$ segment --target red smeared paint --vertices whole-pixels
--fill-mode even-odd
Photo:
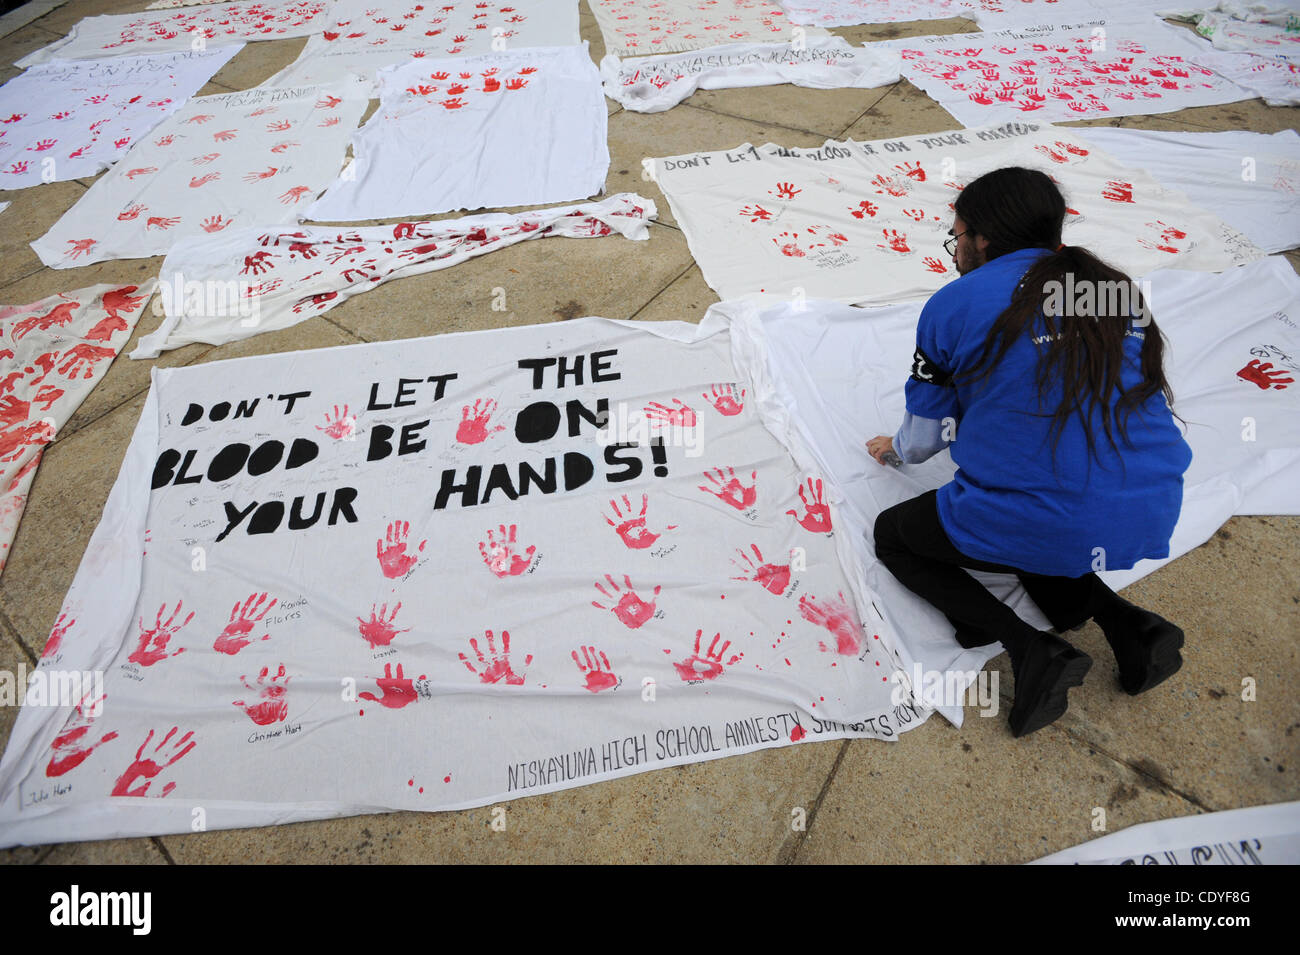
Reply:
[[[404,677],[402,666],[399,662],[394,676],[391,664],[385,664],[384,678],[376,678],[377,687],[384,693],[381,698],[367,692],[358,693],[359,698],[378,703],[387,708],[396,709],[401,708],[415,701],[416,695],[412,680]],[[426,678],[421,674],[420,679]]]
[[[741,572],[741,576],[735,576],[730,579],[757,582],[765,589],[778,596],[784,593],[789,584],[791,576],[791,565],[779,565],[765,562],[761,552],[756,544],[752,544],[751,549],[756,559],[752,559],[742,550],[737,550],[740,560],[732,559],[733,565]]]
[[[810,622],[823,627],[836,637],[836,644],[834,649],[824,643],[819,643],[819,648],[825,652],[834,652],[844,655],[856,655],[862,650],[862,633],[852,610],[840,592],[837,600],[827,600],[820,606],[813,595],[806,595],[800,599],[799,608],[802,616]]]
[[[792,742],[797,742],[806,737],[806,731],[802,726],[796,724],[796,727],[790,731],[790,738]]]
[[[756,500],[756,471],[751,471],[751,485],[745,485],[736,476],[733,468],[729,467],[725,469],[715,468],[711,471],[705,472],[704,477],[715,487],[698,486],[700,490],[712,494],[732,507],[742,511],[752,506]]]
[[[152,758],[146,758],[143,753],[155,734],[152,728],[137,751],[136,758],[118,778],[111,792],[112,796],[148,796],[149,786],[162,771],[189,753],[197,744],[192,738],[194,734],[190,731],[172,742],[172,738],[178,733],[178,726],[173,726],[155,748],[154,755],[160,758],[171,756],[161,763]],[[176,788],[176,782],[169,782],[163,787],[159,796],[165,797]],[[144,782],[133,790],[131,785],[142,778]]]
[[[617,603],[611,608],[594,600],[591,605],[603,610],[611,609],[620,622],[630,629],[637,629],[654,616],[656,608],[654,600],[646,602],[637,595],[628,575],[624,577],[626,592],[621,591],[611,575],[606,574],[605,578],[609,585],[609,591],[599,581],[594,586],[609,602],[613,603],[617,594]],[[657,597],[662,587],[656,585],[652,597]]]
[[[93,701],[88,694],[75,708],[63,730],[55,739],[52,746],[53,752],[46,769],[46,777],[58,777],[77,767],[89,757],[95,749],[118,736],[116,732],[108,732],[97,742],[87,745],[94,717],[87,715],[87,710],[99,711],[106,696]]]

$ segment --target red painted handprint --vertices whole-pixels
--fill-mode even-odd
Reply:
[[[376,679],[377,686],[383,693],[383,697],[377,697],[368,691],[357,694],[360,699],[376,702],[387,708],[399,709],[415,701],[417,697],[412,678],[404,678],[402,665],[398,663],[395,676],[391,664],[385,664],[385,677]],[[425,675],[420,675],[418,679],[425,680]]]
[[[720,633],[716,633],[707,650],[701,656],[702,630],[697,630],[694,645],[694,653],[682,661],[672,663],[681,679],[688,682],[715,679],[724,672],[726,666],[730,666],[743,658],[743,653],[734,654],[730,659],[723,659],[732,641],[726,641],[719,647]]]
[[[61,613],[50,633],[42,653],[42,659],[53,657],[60,650],[62,642],[68,631],[76,622],[75,618],[69,620],[67,613]]]
[[[703,476],[716,487],[712,488],[701,485],[699,489],[712,494],[731,506],[742,511],[753,505],[756,501],[756,471],[751,472],[751,479],[755,483],[749,486],[744,485],[736,476],[733,468],[729,467],[725,469],[716,468],[709,472],[705,472]]]
[[[459,658],[470,672],[478,676],[480,682],[487,684],[499,683],[503,681],[508,685],[522,685],[525,681],[525,677],[514,672],[509,658],[510,648],[510,637],[508,631],[501,631],[501,649],[498,654],[492,630],[485,630],[487,649],[486,656],[475,638],[470,638],[470,644],[481,669],[477,669],[466,655],[462,652],[458,654]],[[528,666],[534,657],[530,654],[525,657],[524,666]]]
[[[1294,383],[1294,378],[1287,376],[1287,371],[1280,369],[1275,370],[1271,362],[1260,363],[1259,359],[1252,359],[1248,364],[1236,373],[1237,377],[1253,384],[1266,391],[1271,387],[1277,390],[1284,390],[1288,384]]]
[[[480,444],[492,434],[506,429],[504,424],[488,429],[489,421],[497,406],[493,399],[475,399],[473,406],[462,406],[462,417],[456,433],[456,441],[465,444]]]
[[[241,680],[248,691],[259,693],[259,702],[246,704],[244,700],[233,701],[233,705],[242,709],[255,724],[264,726],[285,720],[288,714],[287,687],[291,678],[287,676],[285,666],[280,663],[277,673],[269,676],[269,667],[262,667],[255,686],[248,683],[246,677],[241,675]]]
[[[807,620],[828,630],[836,639],[836,645],[831,647],[824,643],[819,643],[819,649],[844,655],[856,655],[862,650],[862,633],[854,613],[845,600],[841,591],[837,601],[826,601],[820,606],[814,596],[806,595],[801,598],[799,604],[800,614]]]
[[[769,194],[781,199],[792,199],[803,190],[796,189],[792,183],[786,182],[777,182],[775,191],[769,190]]]
[[[395,521],[388,525],[384,540],[376,540],[376,553],[384,576],[390,579],[396,579],[405,576],[419,560],[418,555],[406,553],[408,535],[410,528],[409,522]],[[427,543],[427,539],[420,542],[417,551],[422,553]]]
[[[536,546],[529,546],[522,556],[517,551],[516,537],[517,525],[511,524],[508,528],[504,525],[499,525],[499,537],[495,538],[491,530],[487,530],[487,542],[479,542],[480,553],[489,570],[498,577],[519,576],[528,570],[536,551]]]
[[[878,211],[878,207],[868,201],[864,200],[859,203],[858,207],[849,209],[851,213],[855,218],[862,219],[865,217],[874,217]]]
[[[594,646],[583,647],[583,659],[579,659],[577,651],[572,651],[571,656],[581,672],[586,678],[585,688],[592,693],[597,693],[617,686],[619,681],[603,651],[598,652]]]
[[[326,426],[316,426],[317,430],[322,430],[331,438],[335,440],[345,440],[351,438],[356,434],[357,416],[349,413],[349,408],[346,404],[340,413],[338,406],[333,407],[333,419],[329,412],[325,413]],[[310,258],[314,253],[309,246],[305,246],[304,257]],[[291,246],[291,251],[295,248]]]
[[[790,582],[791,569],[789,565],[778,565],[770,563],[763,563],[764,559],[757,545],[750,546],[758,562],[753,561],[743,550],[736,550],[744,564],[733,559],[731,562],[741,571],[741,576],[732,577],[733,580],[757,582],[770,592],[779,596],[784,593]]]
[[[269,604],[264,604],[269,594],[265,592],[251,594],[242,605],[236,601],[231,612],[229,622],[214,642],[214,649],[218,652],[230,655],[234,655],[252,642],[248,637],[255,623],[259,623],[278,602],[277,598],[272,598]],[[268,640],[270,634],[266,634],[260,639]]]
[[[10,335],[15,343],[20,340],[33,330],[46,330],[52,327],[65,325],[72,321],[74,309],[78,307],[79,303],[75,301],[62,302],[44,315],[30,317],[15,324]]]
[[[52,745],[53,752],[45,770],[46,777],[58,777],[77,767],[89,757],[95,749],[117,737],[117,732],[108,732],[96,742],[90,743],[89,736],[95,717],[88,714],[93,713],[97,716],[101,709],[105,696],[101,695],[96,701],[88,693],[77,705],[63,730],[55,738]]]
[[[702,392],[702,397],[711,403],[718,412],[725,416],[734,416],[740,414],[743,409],[743,401],[747,390],[741,389],[737,397],[736,386],[731,383],[713,384],[711,389],[712,395]]]
[[[653,532],[647,527],[646,518],[648,507],[648,495],[643,494],[640,512],[634,517],[632,513],[633,508],[626,494],[622,496],[623,508],[619,507],[617,500],[611,499],[610,506],[617,521],[606,516],[607,524],[614,529],[628,549],[645,549],[651,547],[662,535]],[[668,525],[666,530],[674,530],[677,525]]]
[[[389,613],[386,603],[378,607],[372,606],[370,617],[368,621],[358,617],[359,632],[373,650],[381,646],[388,646],[399,633],[409,632],[410,628],[397,629],[393,623],[401,605],[400,600]]]
[[[766,221],[772,218],[773,213],[765,209],[759,205],[752,206],[746,205],[739,211],[739,215],[745,217],[749,217],[751,222]]]
[[[609,585],[608,591],[599,581],[594,586],[613,606],[609,607],[596,601],[592,601],[592,606],[605,610],[611,610],[621,623],[631,629],[637,629],[654,616],[656,608],[654,598],[661,592],[661,586],[656,586],[650,602],[643,601],[636,593],[628,575],[624,577],[626,591],[621,591],[611,575],[606,574],[605,578]]]
[[[946,266],[936,258],[928,256],[923,259],[923,263],[929,271],[940,274],[948,272]]]
[[[1109,180],[1102,192],[1102,196],[1111,201],[1125,203],[1134,203],[1132,191],[1133,187],[1131,183],[1117,180]]]
[[[690,407],[685,405],[678,398],[673,398],[671,402],[678,407],[671,408],[657,402],[652,402],[642,410],[646,418],[653,422],[662,422],[670,426],[681,427],[695,427],[697,423],[696,413]]]
[[[83,343],[77,343],[62,356],[64,363],[58,369],[61,374],[70,379],[75,379],[80,373],[83,380],[89,380],[94,376],[96,363],[105,358],[113,359],[117,353],[115,348],[104,346],[95,346]]]
[[[823,533],[833,530],[829,508],[823,501],[823,483],[821,479],[807,478],[807,494],[802,484],[797,491],[805,509],[805,513],[801,518],[795,510],[788,510],[787,514],[795,517],[800,525],[810,532]]]
[[[894,229],[883,229],[882,234],[886,243],[878,243],[876,247],[902,253],[908,253],[912,251],[907,242],[907,238],[906,234],[900,233]]]
[[[220,215],[216,215],[203,220],[200,224],[202,229],[206,232],[211,233],[217,232],[223,230],[231,224],[233,220],[226,220]]]
[[[161,763],[154,758],[145,758],[144,753],[154,734],[152,728],[139,748],[134,761],[118,778],[110,795],[143,797],[149,795],[148,788],[161,772],[189,753],[196,745],[191,730],[173,742],[172,739],[179,731],[177,726],[173,726],[155,748],[153,755],[159,759],[171,756]],[[164,786],[158,796],[165,797],[177,787],[175,781]],[[131,788],[132,784],[143,778],[143,783],[135,789]]]

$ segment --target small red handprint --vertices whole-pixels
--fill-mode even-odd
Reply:
[[[368,691],[357,694],[360,699],[376,702],[387,708],[399,709],[415,701],[418,697],[411,678],[404,678],[403,667],[399,662],[394,675],[392,664],[385,664],[383,678],[376,678],[377,687],[382,691],[383,697],[377,697]],[[418,679],[425,680],[425,675],[420,675]]]
[[[134,761],[118,778],[111,792],[111,796],[131,796],[140,797],[149,796],[148,788],[160,773],[186,755],[197,745],[193,738],[193,731],[188,732],[173,742],[172,738],[179,732],[178,726],[173,726],[158,744],[153,753],[154,758],[145,758],[144,753],[154,734],[152,728],[139,748]],[[177,785],[174,781],[166,784],[158,795],[163,798],[173,791]],[[132,784],[143,778],[143,783],[135,789],[131,788]],[[165,762],[159,763],[156,759],[162,759],[170,755]]]
[[[91,247],[97,244],[97,240],[89,238],[84,239],[68,240],[68,244],[72,246],[67,253],[70,258],[76,258],[83,254],[89,254]]]
[[[79,342],[62,355],[63,363],[58,369],[61,374],[70,379],[76,379],[79,373],[82,380],[88,380],[94,377],[97,363],[105,358],[111,359],[116,356],[118,350],[107,346],[96,346]]]
[[[731,383],[713,384],[711,389],[712,395],[702,394],[706,401],[710,402],[721,415],[728,416],[734,416],[740,414],[743,409],[743,401],[747,391],[742,388],[737,396],[736,391],[736,386]]]
[[[807,492],[802,484],[797,491],[805,509],[805,513],[801,518],[794,509],[785,512],[789,515],[795,516],[799,524],[807,530],[818,534],[832,531],[832,523],[829,507],[823,502],[823,483],[821,479],[807,478]]]
[[[906,176],[919,182],[926,182],[926,174],[923,168],[919,162],[904,162],[893,167]]]
[[[738,213],[742,216],[749,217],[751,222],[765,221],[771,219],[773,213],[765,209],[760,205],[745,205]]]
[[[703,652],[701,648],[703,630],[697,630],[694,645],[694,653],[682,661],[673,663],[681,680],[689,682],[715,679],[724,672],[726,666],[730,666],[743,658],[743,653],[734,654],[730,659],[725,659],[725,654],[731,645],[731,641],[726,641],[719,647],[720,633],[716,633],[707,650]]]
[[[278,598],[273,598],[266,604],[268,593],[251,593],[242,605],[237,599],[232,609],[228,623],[214,642],[214,650],[229,655],[235,655],[252,641],[247,638],[255,623],[259,623],[278,602]],[[268,640],[270,634],[266,634],[260,639]]]
[[[95,719],[101,711],[105,695],[93,700],[88,693],[77,705],[64,728],[55,738],[52,745],[52,754],[45,771],[47,777],[58,777],[74,769],[87,759],[96,748],[118,737],[116,732],[108,732],[96,742],[90,743],[88,737]]]
[[[264,171],[250,172],[243,177],[246,182],[252,183],[264,180],[275,176],[279,171],[277,167],[269,167]]]
[[[857,655],[862,649],[862,633],[854,613],[840,592],[837,600],[828,600],[819,605],[816,597],[809,595],[802,596],[799,603],[800,614],[807,620],[828,630],[836,639],[836,645],[831,647],[824,643],[819,643],[819,648],[825,652],[834,652],[844,655]]]
[[[149,217],[146,222],[146,229],[155,227],[164,230],[168,229],[176,225],[181,221],[180,217],[166,217],[158,216],[156,217]]]
[[[219,180],[222,175],[218,172],[212,172],[199,177],[192,177],[189,183],[189,188],[198,188],[210,182]]]
[[[397,521],[390,523],[387,527],[385,538],[376,542],[377,557],[384,576],[390,579],[396,579],[405,576],[415,565],[419,559],[416,554],[407,554],[406,549],[410,526],[409,522]],[[422,553],[427,543],[427,539],[420,542],[417,551]]]
[[[864,200],[858,204],[858,207],[849,209],[851,213],[855,218],[862,219],[865,217],[874,217],[878,211],[878,207],[868,201]]]
[[[777,246],[781,253],[789,257],[805,257],[806,253],[799,247],[797,233],[791,233],[787,231],[781,233],[778,237],[774,237],[772,240]]]
[[[222,215],[215,215],[204,220],[200,223],[201,227],[205,232],[212,233],[220,231],[229,226],[233,220],[224,219]]]
[[[288,717],[287,687],[291,678],[287,676],[285,666],[281,663],[276,674],[270,675],[269,666],[261,669],[255,686],[248,683],[246,676],[241,675],[241,680],[248,691],[258,693],[260,701],[253,703],[246,703],[242,700],[233,701],[233,705],[242,709],[255,724],[263,726],[284,720]]]
[[[331,438],[337,441],[349,439],[356,435],[357,416],[349,412],[349,406],[345,404],[341,412],[337,405],[333,407],[333,418],[328,411],[324,415],[326,422],[326,426],[316,426],[317,430],[322,430]]]
[[[900,233],[894,229],[883,229],[882,234],[886,243],[878,243],[876,247],[897,252],[905,253],[912,252],[907,242],[907,238],[906,234]]]
[[[307,186],[295,186],[288,190],[279,197],[282,204],[291,204],[300,201],[302,197],[311,191]]]
[[[42,653],[42,659],[52,657],[57,654],[68,631],[76,622],[75,618],[69,620],[67,613],[61,613],[50,633]]]
[[[1263,390],[1267,390],[1271,387],[1277,390],[1284,390],[1288,384],[1294,383],[1294,378],[1287,376],[1287,371],[1280,369],[1275,369],[1271,362],[1262,363],[1257,359],[1252,359],[1248,364],[1236,373],[1238,378],[1256,385]]]
[[[126,178],[133,181],[137,176],[150,174],[157,171],[157,167],[142,167],[129,170],[125,174]]]
[[[936,258],[928,256],[923,259],[923,263],[927,270],[939,274],[943,274],[947,272],[946,266]]]
[[[132,203],[122,212],[117,215],[118,221],[130,221],[135,219],[139,216],[141,212],[146,211],[146,207],[142,204],[136,203]]]
[[[730,578],[735,580],[756,582],[773,594],[782,595],[790,583],[791,569],[789,565],[778,565],[771,563],[764,563],[764,559],[757,545],[750,545],[757,562],[753,560],[742,550],[736,550],[744,564],[734,559],[730,561],[741,571],[741,575]]]
[[[1131,183],[1118,180],[1109,180],[1102,191],[1103,197],[1111,201],[1126,203],[1134,203],[1132,191],[1133,187]]]
[[[522,685],[525,681],[524,675],[515,673],[509,660],[510,648],[510,636],[508,631],[501,631],[501,649],[499,653],[496,647],[492,630],[485,630],[487,649],[486,656],[480,647],[476,638],[470,638],[470,644],[481,669],[477,669],[463,651],[458,654],[459,658],[470,672],[478,676],[480,683],[491,684],[504,682],[508,685]],[[530,654],[525,657],[524,667],[528,666],[534,657]]]
[[[622,496],[623,506],[621,510],[616,499],[611,499],[610,506],[617,521],[606,516],[607,525],[612,526],[628,549],[645,549],[651,547],[662,535],[649,530],[646,521],[648,506],[648,495],[643,494],[640,512],[634,516],[632,506],[627,495]],[[674,530],[676,525],[668,525],[666,530]]]
[[[213,136],[214,141],[221,142],[226,142],[234,140],[237,136],[237,130],[232,129],[215,132]]]
[[[696,413],[690,407],[685,405],[678,398],[673,398],[671,402],[678,407],[672,408],[657,402],[652,402],[642,410],[646,418],[651,421],[664,423],[670,426],[681,427],[695,427],[697,423]]]
[[[480,554],[489,570],[499,578],[522,575],[529,568],[537,548],[531,545],[521,556],[517,551],[516,537],[518,525],[512,524],[508,528],[504,525],[499,526],[499,536],[494,538],[492,530],[487,530],[487,541],[479,543]]]
[[[594,646],[583,647],[583,659],[579,659],[577,651],[572,651],[571,655],[575,663],[586,679],[585,688],[594,694],[617,686],[619,681],[603,651],[598,652]]]
[[[410,628],[399,629],[395,627],[395,618],[401,607],[400,600],[389,612],[386,602],[378,607],[372,605],[369,621],[357,617],[360,635],[366,640],[372,650],[382,646],[388,646],[399,633],[409,632]]]
[[[662,586],[656,586],[650,602],[643,601],[636,593],[628,575],[624,577],[626,591],[621,590],[611,575],[605,574],[610,590],[598,581],[594,586],[613,606],[608,607],[596,601],[592,601],[592,606],[605,610],[611,610],[621,623],[631,629],[638,629],[655,614],[656,606],[653,598],[658,596]]]
[[[747,486],[736,476],[733,467],[727,467],[724,471],[721,467],[705,472],[703,476],[715,486],[712,488],[701,485],[698,489],[712,494],[731,506],[742,511],[754,504],[756,500],[756,471],[751,472],[751,480],[754,484]]]
[[[788,182],[778,182],[776,185],[776,191],[768,190],[769,194],[782,199],[792,199],[803,190],[796,189],[792,183]]]
[[[289,130],[293,124],[286,120],[279,120],[267,124],[265,128],[267,132],[281,132]]]
[[[493,399],[482,400],[477,398],[472,406],[467,405],[462,407],[462,417],[456,432],[456,441],[466,444],[480,444],[492,434],[506,429],[504,425],[498,425],[492,428],[488,428],[491,416],[495,412],[497,405]]]

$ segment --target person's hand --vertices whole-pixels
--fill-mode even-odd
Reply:
[[[889,453],[893,453],[893,449],[892,436],[885,436],[881,435],[871,439],[866,443],[866,447],[870,455],[879,463],[883,466],[888,466],[888,462],[885,460],[884,456]]]

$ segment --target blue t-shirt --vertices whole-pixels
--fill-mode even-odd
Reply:
[[[1041,328],[1032,328],[1011,346],[990,377],[978,382],[952,378],[974,369],[990,327],[1008,305],[1021,277],[1047,250],[1025,249],[998,257],[949,284],[931,297],[920,315],[912,374],[906,385],[906,409],[915,416],[952,420],[956,427],[951,453],[958,468],[953,480],[938,491],[938,518],[955,547],[966,556],[1048,576],[1078,577],[1091,571],[1127,569],[1143,558],[1164,558],[1181,507],[1183,474],[1192,458],[1162,394],[1156,394],[1126,417],[1127,443],[1115,432],[1118,453],[1105,436],[1098,408],[1091,415],[1096,457],[1089,453],[1083,424],[1076,412],[1063,426],[1053,455],[1052,415],[1062,399],[1059,386],[1049,389],[1040,408],[1036,388],[1037,364],[1046,347]],[[1121,384],[1126,390],[1141,381],[1140,353],[1146,329],[1129,322]],[[1113,409],[1117,393],[1108,397]]]

